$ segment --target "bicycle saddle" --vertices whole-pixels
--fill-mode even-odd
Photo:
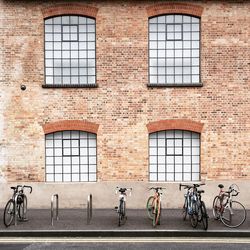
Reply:
[[[218,187],[220,188],[224,188],[224,185],[223,184],[219,184]]]
[[[196,192],[200,193],[204,193],[206,191],[202,190],[199,190]]]

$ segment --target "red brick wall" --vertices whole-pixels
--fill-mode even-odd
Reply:
[[[249,45],[250,1],[237,2],[217,1],[195,1],[178,4],[164,4],[160,1],[84,1],[84,7],[75,8],[64,5],[70,12],[77,11],[96,17],[97,88],[69,89],[48,89],[42,88],[44,81],[44,27],[43,19],[50,14],[55,15],[59,11],[65,13],[65,8],[53,8],[54,4],[65,4],[61,1],[0,1],[0,24],[1,35],[0,39],[1,81],[0,133],[1,155],[0,181],[44,181],[45,156],[44,147],[44,125],[60,121],[72,120],[85,121],[99,125],[97,141],[98,149],[98,181],[128,180],[141,181],[148,181],[148,135],[147,124],[164,120],[187,120],[204,124],[201,134],[201,177],[208,180],[231,179],[249,179],[250,171],[249,98]],[[147,87],[148,81],[148,16],[172,11],[177,12],[187,12],[201,17],[201,76],[203,87],[163,88]],[[20,90],[21,83],[28,87],[24,92]]]
[[[175,129],[182,130],[186,130],[195,132],[200,133],[202,132],[203,125],[204,125],[203,123],[195,122],[190,120],[184,119],[174,119],[170,120],[163,120],[154,122],[150,122],[148,125],[147,123],[148,133],[158,132],[156,131],[171,130]]]
[[[74,120],[64,120],[60,121],[54,122],[44,124],[43,126],[44,134],[47,134],[59,131],[70,130],[76,130],[88,132],[97,134],[98,129],[99,125],[97,124],[86,121]]]
[[[69,3],[65,4],[56,4],[51,6],[45,7],[42,9],[41,10],[44,18],[61,15],[70,15],[68,14],[77,15],[83,15],[95,18],[97,14],[98,10],[97,8],[81,4],[77,3]]]
[[[203,11],[203,7],[198,5],[195,5],[191,3],[176,3],[171,2],[167,3],[164,3],[154,4],[150,6],[147,7],[147,12],[149,17],[160,15],[169,14],[184,14],[196,16],[201,17]]]

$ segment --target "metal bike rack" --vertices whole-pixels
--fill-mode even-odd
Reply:
[[[87,200],[87,224],[90,224],[90,222],[92,218],[92,194],[89,194]]]
[[[14,218],[15,226],[17,226],[17,219],[18,213],[17,208],[17,204],[18,192],[15,196],[14,201]]]
[[[14,225],[17,226],[17,219],[18,215],[17,202],[18,196],[21,194],[17,193],[15,196],[14,201]],[[23,206],[22,208],[23,212],[22,210],[23,214],[22,212],[23,216],[22,221],[27,221],[26,215],[27,211],[27,197],[24,193],[23,195]]]
[[[54,223],[53,224],[54,220],[54,196],[56,199],[56,220],[59,220],[58,214],[59,202],[59,198],[58,194],[54,194],[53,196],[52,194],[51,201],[51,223],[52,227]]]

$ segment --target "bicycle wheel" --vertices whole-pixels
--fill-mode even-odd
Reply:
[[[23,201],[19,203],[17,208],[18,212],[19,220],[23,220],[26,218],[24,218],[26,214],[27,210],[27,200],[26,196],[23,196],[22,200]]]
[[[193,228],[196,228],[198,224],[198,208],[196,202],[192,204],[192,212],[189,216],[190,220],[190,222]]]
[[[23,220],[24,218],[24,203],[20,203],[22,204],[17,205],[18,214],[19,220]]]
[[[220,199],[222,198],[220,196],[216,196],[213,201],[213,215],[215,220],[218,220],[220,217],[221,201]]]
[[[186,220],[188,209],[187,198],[185,198],[185,199],[182,211],[182,215],[184,222]]]
[[[120,226],[125,223],[126,219],[125,210],[125,201],[123,200],[121,200],[120,203],[118,217],[119,222],[118,220],[118,226]]]
[[[159,211],[158,207],[158,203],[156,203],[156,207],[154,209],[153,220],[152,225],[153,223],[153,227],[157,227],[156,226],[158,222],[158,218],[157,220],[158,215],[158,211]]]
[[[200,206],[201,212],[201,218],[204,230],[207,230],[208,226],[208,217],[206,207],[204,202],[202,200],[201,202],[201,208]]]
[[[157,208],[159,208],[158,211],[156,219],[156,225],[160,225],[161,217],[161,205]]]
[[[246,218],[246,212],[245,208],[240,202],[236,201],[232,201],[231,204],[227,204],[220,216],[222,223],[228,227],[234,228],[238,227],[243,224]]]
[[[7,203],[4,210],[4,225],[7,227],[11,225],[13,221],[15,213],[15,209],[14,202],[11,198]]]
[[[149,219],[153,219],[154,215],[153,213],[154,209],[154,196],[150,196],[147,201],[146,207],[147,211],[147,212]]]

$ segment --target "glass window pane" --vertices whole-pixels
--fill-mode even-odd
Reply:
[[[92,182],[96,181],[96,174],[91,174],[93,173],[89,174],[89,181]]]
[[[82,63],[86,66],[91,67],[89,74],[91,77],[85,81],[80,82],[95,84],[95,20],[91,18],[80,17],[76,16],[58,16],[60,17],[55,17],[45,20],[45,66],[57,68],[66,67],[66,68],[73,67],[78,68]],[[64,71],[58,69],[52,72],[49,70],[45,70],[46,75],[46,84],[79,84],[80,79],[79,74],[80,72],[75,69],[71,70],[69,74],[65,75]],[[82,50],[85,53],[84,58],[90,58],[89,63],[83,62],[78,58]],[[85,26],[84,33],[79,33],[79,27]],[[84,42],[78,43],[78,39],[86,41],[87,39],[90,41],[88,45]],[[49,76],[58,76],[54,78],[47,78]]]
[[[184,181],[191,181],[191,173],[184,173]]]
[[[165,173],[158,173],[158,181],[165,181]]]
[[[149,170],[149,172],[157,172],[157,165],[151,164]]]
[[[157,174],[155,181],[184,181],[191,180],[191,173],[198,173],[198,179],[199,177],[199,171],[200,157],[199,146],[193,146],[193,141],[199,142],[200,138],[199,134],[193,132],[177,130],[170,130],[166,131],[162,131],[150,134],[149,139],[153,141],[157,141],[155,146],[149,148],[150,158],[149,157],[150,165],[150,173]],[[173,174],[168,176],[167,174]]]
[[[184,73],[181,69],[175,68],[174,72],[165,71],[159,67],[171,66],[175,67],[189,66],[193,65],[199,67],[199,63],[195,60],[191,59],[199,59],[199,38],[200,34],[199,23],[199,18],[194,18],[190,16],[171,14],[170,15],[160,16],[149,20],[150,31],[149,36],[150,39],[149,44],[150,51],[149,52],[150,67],[158,65],[157,72],[150,68],[149,72],[150,76],[150,83],[161,84],[166,84],[175,83],[179,84],[183,83],[192,84],[199,83],[199,71],[191,72],[187,72],[191,69],[189,69]],[[172,60],[172,65],[170,60],[174,58],[178,60]],[[155,20],[161,20],[160,23]],[[161,64],[159,63],[159,59],[161,60]]]
[[[167,181],[174,181],[174,173],[167,173],[167,177],[166,175],[167,178]]]
[[[150,178],[150,181],[157,181],[157,174],[155,173],[151,173],[149,174]]]
[[[49,182],[53,182],[54,180],[54,175],[52,174],[46,174],[46,181]]]

